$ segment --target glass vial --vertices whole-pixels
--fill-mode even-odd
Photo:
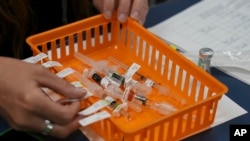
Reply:
[[[209,73],[211,73],[210,67],[211,63],[211,60],[213,56],[214,52],[211,48],[201,48],[199,51],[199,55],[198,66],[204,70]]]

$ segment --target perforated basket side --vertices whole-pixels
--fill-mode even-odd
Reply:
[[[59,61],[63,62],[68,59],[72,58],[75,52],[81,52],[87,54],[97,50],[101,49],[117,42],[117,36],[110,37],[110,35],[117,35],[117,29],[119,29],[119,25],[117,21],[113,20],[109,21],[104,19],[103,15],[98,15],[93,17],[79,21],[63,26],[31,36],[26,39],[27,42],[30,46],[33,51],[34,55],[43,52],[49,55],[51,60]]]

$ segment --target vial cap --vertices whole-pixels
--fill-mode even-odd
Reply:
[[[201,48],[199,51],[199,55],[200,57],[205,59],[209,59],[213,57],[214,51],[210,48]]]
[[[98,83],[100,83],[102,79],[102,77],[95,73],[92,75],[92,79]]]

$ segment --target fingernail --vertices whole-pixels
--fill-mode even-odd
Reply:
[[[87,92],[86,89],[81,88],[77,87],[76,86],[75,90],[80,93],[84,93],[85,94]]]
[[[143,25],[143,24],[142,20],[138,20],[138,23],[142,25]]]
[[[108,10],[109,11],[104,12],[104,17],[107,19],[111,19],[112,15],[112,12]]]
[[[127,18],[126,14],[122,13],[120,14],[119,15],[118,20],[123,23],[126,22]]]
[[[142,25],[143,23],[141,19],[139,19],[139,13],[136,11],[135,11],[129,16],[132,18],[138,22],[138,23]]]
[[[135,11],[130,15],[131,17],[132,18],[136,20],[138,20],[139,16],[139,13],[136,11]]]

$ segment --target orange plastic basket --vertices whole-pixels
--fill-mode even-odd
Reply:
[[[133,141],[133,140],[156,141],[179,140],[191,135],[208,127],[213,124],[218,102],[223,94],[227,93],[227,88],[221,83],[175,50],[156,37],[132,19],[128,19],[127,23],[118,23],[115,14],[111,20],[104,19],[103,15],[98,15],[93,17],[53,29],[27,38],[27,42],[31,47],[35,55],[42,52],[50,55],[49,60],[57,61],[65,66],[73,68],[77,70],[82,71],[86,66],[74,57],[75,52],[79,52],[88,56],[95,60],[102,60],[106,59],[111,55],[129,66],[134,62],[141,65],[140,73],[150,78],[156,82],[169,88],[171,93],[173,93],[177,96],[183,98],[186,102],[185,106],[175,102],[171,97],[164,95],[159,95],[155,89],[148,97],[158,102],[167,101],[173,104],[178,110],[167,115],[162,115],[151,109],[143,108],[142,112],[138,113],[128,109],[132,113],[133,118],[130,122],[121,117],[112,117],[90,125],[100,136],[109,141],[120,140]],[[89,103],[94,102],[95,98],[88,98]]]

